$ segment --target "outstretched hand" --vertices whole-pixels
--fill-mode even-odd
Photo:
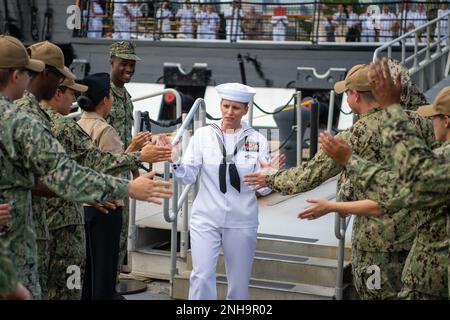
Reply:
[[[104,214],[108,214],[109,212],[109,210],[115,210],[117,207],[117,202],[114,200],[110,200],[112,201],[108,201],[101,203],[94,203],[96,202],[88,203],[88,204],[92,206],[102,213]]]
[[[129,153],[137,151],[141,149],[150,141],[151,141],[151,133],[147,131],[143,131],[145,132],[140,132],[134,136],[131,143],[127,148],[125,152],[125,153]]]
[[[398,103],[400,103],[401,91],[401,74],[398,75],[394,82],[391,76],[388,65],[388,61],[385,57],[381,60],[377,58],[375,61],[370,64],[368,75],[369,81],[371,85],[371,90],[375,100],[379,103],[380,107],[386,108],[391,105]]]
[[[180,156],[180,141],[179,141],[174,145],[172,145],[172,141],[171,140],[168,136],[164,135],[159,135],[156,140],[157,141],[157,145],[163,146],[171,148],[171,157],[168,161],[172,163],[178,161]]]
[[[321,149],[331,158],[337,163],[345,167],[351,157],[352,151],[349,145],[342,138],[334,136],[327,132],[322,132],[324,133],[320,133],[319,140]]]
[[[244,176],[243,182],[249,186],[253,187],[253,190],[257,190],[266,186],[265,178],[269,175],[275,174],[278,171],[284,169],[285,163],[286,158],[284,154],[279,154],[270,161],[270,163],[266,163],[259,159],[260,166],[260,170],[257,172],[249,173]]]
[[[163,146],[159,145],[158,146],[156,141],[151,142],[147,143],[141,151],[141,156],[140,156],[142,161],[150,163],[154,163],[164,161],[169,161],[171,160],[172,148],[168,146]]]
[[[336,206],[336,202],[323,199],[319,199],[313,198],[315,199],[307,199],[306,202],[314,204],[309,207],[305,209],[298,213],[298,218],[303,219],[313,220],[321,217],[329,213],[336,212],[340,215],[341,218],[346,218],[350,213],[346,213],[340,212]]]
[[[323,199],[307,199],[306,202],[314,204],[309,207],[303,210],[298,213],[298,218],[303,219],[313,220],[323,216],[333,211],[330,205],[331,202],[327,200]]]
[[[173,191],[171,189],[167,189],[173,184],[167,181],[153,180],[155,174],[154,170],[137,178],[129,182],[129,196],[137,200],[147,201],[152,202],[158,204],[163,204],[159,199],[169,199],[173,195]]]

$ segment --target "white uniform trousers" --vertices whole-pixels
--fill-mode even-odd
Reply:
[[[193,269],[191,273],[190,279],[189,300],[213,300],[217,299],[216,283],[216,271],[217,261],[221,246],[223,246],[226,273],[228,285],[227,300],[243,300],[248,299],[248,288],[252,270],[253,260],[256,248],[257,234],[257,228],[216,228],[204,225],[191,226],[190,233]]]

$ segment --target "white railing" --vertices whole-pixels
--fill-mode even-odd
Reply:
[[[427,23],[379,47],[374,51],[373,60],[380,58],[385,51],[388,58],[393,58],[393,51],[400,46],[400,62],[409,68],[409,72],[412,77],[417,75],[419,88],[424,92],[430,88],[435,84],[449,75],[450,63],[450,47],[449,43],[450,23],[450,12]],[[443,21],[447,22],[447,30],[441,35],[441,24]],[[413,46],[413,53],[407,56],[407,49]],[[434,41],[431,42],[433,34],[432,30],[437,30]],[[411,45],[407,45],[408,40]],[[442,66],[445,61],[445,67]]]
[[[136,249],[137,226],[136,225],[136,200],[131,198],[130,203],[130,212],[128,240],[128,251],[135,251]],[[169,92],[174,94],[176,98],[176,117],[178,118],[181,114],[182,110],[181,97],[178,91],[174,89],[164,89],[164,90],[132,99],[132,102],[136,102],[162,95]],[[134,134],[138,133],[140,129],[141,115],[141,111],[136,111],[134,117]],[[164,199],[164,208],[167,207],[167,212],[164,213],[168,215],[168,199]],[[178,191],[173,185],[174,193]],[[175,208],[177,204],[174,200]],[[169,176],[166,174],[165,178]],[[176,228],[175,230],[175,237],[176,235]],[[172,232],[173,235],[173,229]]]
[[[182,104],[181,97],[179,92],[178,91],[174,89],[169,88],[154,93],[141,96],[136,98],[132,98],[130,102],[137,102],[141,101],[162,95],[170,92],[174,94],[176,98],[176,106],[177,118],[179,112],[181,116]],[[84,110],[80,110],[73,112],[66,116],[66,118],[79,118]],[[77,103],[73,103],[72,105],[72,109],[77,108],[79,108],[78,104]],[[135,129],[136,127],[136,122],[135,124]],[[139,127],[139,122],[138,125]]]

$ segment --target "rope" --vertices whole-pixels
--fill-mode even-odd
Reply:
[[[340,110],[340,112],[345,115],[351,115],[353,112],[352,111],[348,112],[343,111],[341,107]]]
[[[274,112],[269,112],[264,110],[260,107],[254,102],[253,103],[254,106],[262,112],[266,114],[271,115],[277,114],[283,111],[288,107],[291,102],[295,97],[295,95],[292,95],[292,96],[288,102],[279,110]]]
[[[208,113],[206,113],[206,117],[210,120],[217,121],[223,119],[221,117],[219,118],[215,118]]]
[[[275,150],[271,150],[270,153],[274,153],[280,151],[287,143],[292,136],[295,131],[296,131],[294,127],[291,130],[291,131],[284,141],[281,143],[279,147]]]
[[[178,118],[174,120],[169,120],[157,121],[150,118],[149,117],[149,121],[153,124],[158,125],[158,126],[168,128],[166,127],[171,127],[173,126],[181,123],[182,119],[180,116],[179,118]]]

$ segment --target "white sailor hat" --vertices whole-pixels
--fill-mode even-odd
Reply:
[[[252,99],[256,92],[254,88],[238,83],[225,83],[215,87],[221,99],[244,103],[249,103]]]

